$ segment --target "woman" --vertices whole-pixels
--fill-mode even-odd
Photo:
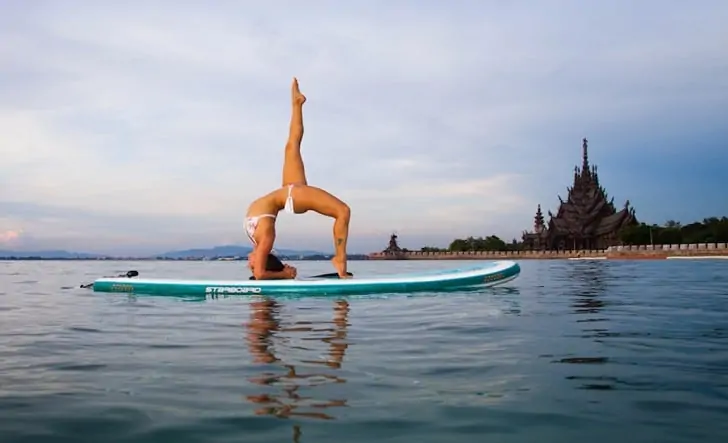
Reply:
[[[275,279],[291,279],[296,277],[296,268],[287,265],[281,270],[267,270],[266,263],[275,240],[275,224],[279,211],[284,210],[292,214],[301,214],[310,210],[334,219],[333,233],[335,249],[335,254],[332,263],[340,278],[348,278],[346,249],[350,217],[350,210],[349,206],[325,190],[308,185],[301,153],[301,142],[304,134],[302,111],[306,98],[300,91],[297,79],[294,77],[291,88],[292,98],[292,112],[289,135],[285,148],[282,181],[283,186],[253,201],[247,211],[245,222],[246,233],[253,244],[253,250],[249,257],[249,265],[256,280]]]

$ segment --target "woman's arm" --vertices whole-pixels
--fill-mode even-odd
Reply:
[[[256,240],[257,244],[249,260],[252,268],[254,279],[259,280],[288,279],[292,279],[296,277],[296,269],[290,266],[286,265],[282,271],[270,271],[266,270],[267,257],[272,249],[275,237],[274,224],[266,224],[264,227],[262,222],[258,228],[260,238]]]

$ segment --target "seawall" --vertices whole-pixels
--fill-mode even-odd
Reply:
[[[640,245],[633,245],[613,246],[607,249],[597,250],[524,251],[481,251],[459,252],[433,252],[411,251],[394,255],[389,255],[382,253],[372,253],[367,257],[371,260],[488,260],[507,259],[511,260],[540,259],[658,259],[680,258],[691,259],[717,257],[728,257],[728,243],[701,243],[699,244]]]

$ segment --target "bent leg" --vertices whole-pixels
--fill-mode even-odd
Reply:
[[[346,251],[348,239],[350,218],[350,209],[348,205],[333,195],[322,189],[316,187],[306,186],[298,186],[292,191],[295,203],[296,211],[304,212],[310,210],[334,219],[333,232],[335,251],[335,255],[332,262],[340,277],[347,278],[347,255]]]
[[[307,184],[305,169],[301,153],[301,144],[304,132],[302,112],[303,105],[307,98],[300,92],[297,79],[294,77],[291,89],[292,97],[292,111],[288,139],[285,147],[282,180],[282,187],[291,184]]]

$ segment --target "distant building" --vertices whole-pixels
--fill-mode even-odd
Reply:
[[[394,259],[400,259],[405,256],[407,251],[399,246],[397,240],[397,234],[391,234],[389,243],[388,247],[384,249],[381,253],[381,255],[387,258]]]
[[[524,249],[536,250],[591,249],[603,249],[619,243],[619,233],[622,228],[638,223],[634,211],[627,200],[622,208],[618,212],[613,204],[613,198],[608,200],[607,193],[599,182],[596,165],[590,168],[588,159],[587,138],[583,142],[583,161],[581,169],[575,166],[573,186],[569,187],[566,202],[559,196],[560,203],[556,216],[548,210],[549,220],[546,224],[539,203],[534,220],[534,229],[531,233],[524,231],[522,237]]]

